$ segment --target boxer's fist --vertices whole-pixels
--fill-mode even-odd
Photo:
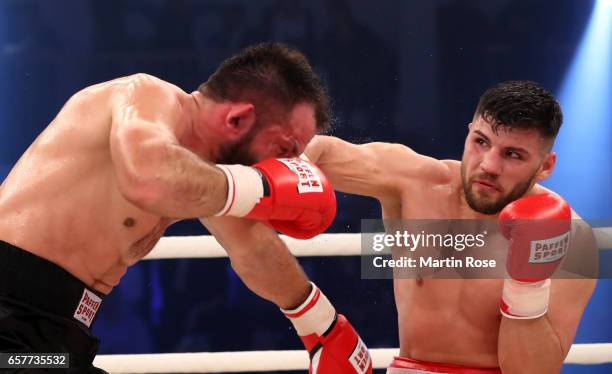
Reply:
[[[255,165],[267,179],[270,186],[270,196],[261,200],[246,217],[264,220],[268,219],[271,226],[283,233],[296,238],[307,239],[315,236],[325,231],[334,220],[336,211],[336,203],[334,190],[327,178],[315,165],[299,158],[291,159],[275,159],[263,161]]]
[[[333,221],[336,211],[336,203],[334,191],[325,175],[315,166],[307,161],[297,158],[291,159],[271,159],[260,162],[251,167],[247,167],[239,165],[218,165],[225,173],[228,179],[229,190],[227,204],[219,215],[231,215],[264,221],[277,230],[285,234],[296,238],[307,239],[315,236],[325,231]]]
[[[506,267],[510,279],[505,279],[500,310],[507,318],[527,319],[539,317],[546,313],[549,301],[550,283],[550,277],[560,264],[569,247],[571,223],[571,210],[568,204],[557,195],[547,193],[524,197],[515,201],[504,208],[499,215],[499,223],[501,232],[509,241]]]
[[[290,319],[297,331],[310,357],[309,374],[372,374],[372,361],[367,348],[355,330],[343,315],[337,315],[334,308],[324,294],[313,284],[313,290],[305,302],[295,310],[283,310],[286,316]]]
[[[501,232],[509,241],[507,264],[507,270],[510,277],[520,281],[539,281],[549,278],[559,265],[569,246],[571,221],[571,210],[568,204],[557,195],[546,193],[521,198],[507,205],[501,212],[499,216],[499,223]]]
[[[343,315],[339,314],[326,334],[319,336],[313,334],[301,337],[302,340],[311,357],[311,363],[309,369],[309,374],[339,374],[372,373],[372,362],[367,348],[355,330]]]

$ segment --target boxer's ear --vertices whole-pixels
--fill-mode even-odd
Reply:
[[[551,151],[546,154],[542,163],[536,175],[536,179],[539,181],[543,180],[547,178],[551,175],[553,170],[556,163],[556,153]]]
[[[253,103],[231,103],[230,109],[225,118],[225,126],[227,131],[238,138],[247,133],[253,127],[256,122],[256,116]]]

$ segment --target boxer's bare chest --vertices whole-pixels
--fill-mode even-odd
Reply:
[[[148,254],[152,250],[164,233],[167,228],[173,221],[168,218],[154,218],[143,216],[131,215],[124,218],[122,223],[126,231],[135,230],[130,236],[131,243],[124,249],[123,257],[130,263],[137,261]],[[136,227],[140,225],[140,230]]]
[[[499,324],[498,303],[502,285],[502,281],[498,279],[432,279],[417,276],[407,279],[394,279],[394,289],[400,329],[399,333],[402,355],[431,361],[442,360],[455,361],[452,351],[467,355],[478,352],[479,362],[495,364],[496,360],[496,346]],[[408,225],[412,222],[434,221],[439,220],[443,221],[474,217],[465,214],[465,209],[462,205],[460,181],[456,180],[450,183],[434,185],[426,183],[408,185],[395,204],[383,203],[383,218],[389,220],[400,220]]]

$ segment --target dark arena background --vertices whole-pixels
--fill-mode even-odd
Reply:
[[[189,92],[195,90],[223,60],[245,46],[264,41],[283,41],[302,50],[327,83],[333,102],[333,127],[328,133],[356,143],[378,141],[402,143],[423,154],[442,159],[460,159],[465,136],[480,94],[488,87],[500,81],[515,79],[537,80],[559,98],[566,118],[555,146],[558,157],[557,169],[544,185],[562,194],[585,220],[609,220],[612,216],[612,1],[576,0],[349,0],[275,1],[221,0],[211,1],[165,0],[0,0],[0,176],[2,181],[25,150],[54,117],[71,94],[89,85],[138,72],[153,74]],[[100,354],[203,352],[303,349],[291,325],[274,305],[252,294],[234,273],[227,258],[142,261],[131,268],[105,302],[93,333],[101,338]],[[399,346],[392,281],[361,279],[359,256],[305,257],[298,259],[311,279],[326,293],[339,312],[346,313],[370,348],[389,348]],[[581,321],[574,343],[603,343],[612,341],[612,281],[601,279]],[[380,208],[376,200],[337,193],[338,213],[329,233],[359,233],[361,219],[380,218]],[[184,221],[168,229],[167,236],[207,235],[198,221]],[[612,364],[596,365],[565,365],[561,373],[612,373]]]

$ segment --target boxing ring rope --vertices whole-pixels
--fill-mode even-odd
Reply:
[[[286,351],[255,351],[233,352],[197,353],[145,354],[123,355],[100,355],[95,358],[94,365],[104,369],[111,373],[224,373],[249,372],[262,372],[300,370],[305,372],[308,368],[308,355],[304,350]],[[610,344],[574,344],[571,348],[565,363],[578,364],[599,364],[612,362],[612,343]],[[389,365],[395,355],[399,354],[399,349],[391,348],[387,349],[370,349],[374,369],[384,369]]]
[[[308,370],[308,354],[303,350],[277,350],[271,351],[216,352],[149,354],[105,355],[98,355],[93,364],[111,373],[213,373],[264,372],[298,370]],[[144,259],[216,258],[227,257],[226,253],[212,236],[189,236],[187,237],[164,237]],[[360,256],[361,240],[360,234],[323,234],[309,240],[298,240],[284,236],[281,236],[293,254],[298,257],[311,256]],[[612,363],[612,343],[600,343],[596,344],[573,344],[565,361],[566,364],[595,364]],[[399,348],[370,348],[374,369],[385,369],[399,352]],[[612,249],[612,227],[593,228],[599,249]]]
[[[342,233],[338,234],[322,234],[310,240],[300,240],[281,235],[291,252],[298,257],[321,256],[357,256],[361,254],[361,238],[359,233]],[[203,258],[214,258],[227,257],[227,253],[212,236],[203,236],[163,237],[152,251],[144,258],[145,260],[160,259]],[[599,249],[612,249],[612,227],[593,229]]]

